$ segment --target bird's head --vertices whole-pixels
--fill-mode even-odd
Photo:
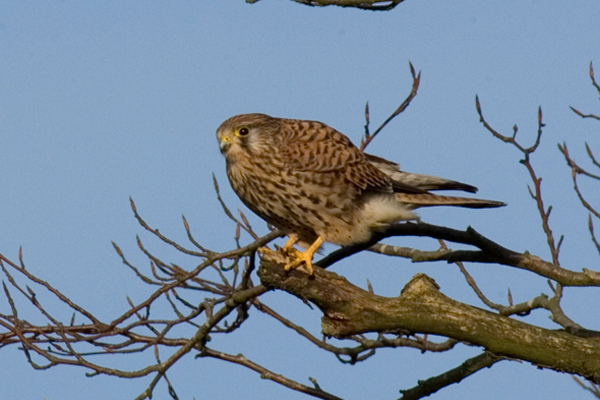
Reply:
[[[223,122],[217,130],[217,136],[219,143],[220,150],[229,162],[234,162],[241,157],[250,157],[269,152],[273,152],[280,126],[279,119],[263,114],[242,114],[230,118]]]

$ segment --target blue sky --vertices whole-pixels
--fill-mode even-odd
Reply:
[[[424,221],[462,229],[469,225],[509,248],[549,257],[535,207],[527,192],[528,178],[515,150],[492,137],[479,123],[474,98],[478,93],[487,121],[507,135],[516,123],[525,145],[534,142],[538,106],[542,106],[546,127],[533,163],[543,180],[545,201],[554,206],[551,222],[557,236],[566,235],[561,255],[564,267],[576,270],[598,266],[587,230],[587,214],[578,205],[567,167],[555,144],[566,140],[576,161],[585,161],[584,141],[600,152],[599,124],[578,118],[568,107],[598,113],[598,95],[589,82],[588,65],[593,60],[600,75],[600,8],[596,0],[495,2],[407,1],[388,13],[334,8],[311,8],[288,1],[262,0],[252,6],[239,0],[197,2],[2,2],[0,15],[0,252],[14,260],[22,245],[27,268],[106,320],[127,309],[126,295],[140,302],[148,292],[121,263],[109,242],[116,241],[133,263],[148,265],[134,242],[137,233],[154,252],[188,267],[192,264],[145,234],[132,215],[127,197],[132,196],[145,219],[175,240],[186,241],[180,215],[184,213],[200,241],[213,250],[232,249],[234,226],[224,218],[212,188],[212,172],[220,182],[223,198],[232,209],[244,208],[226,182],[224,161],[218,150],[214,131],[227,117],[244,112],[263,112],[274,116],[325,121],[359,143],[364,123],[364,104],[369,101],[373,128],[383,121],[410,92],[409,59],[422,74],[420,92],[411,105],[370,146],[370,152],[398,162],[408,171],[439,175],[479,186],[479,196],[508,202],[508,207],[492,210],[431,209],[420,212]],[[240,332],[210,342],[216,349],[245,355],[274,371],[309,385],[308,376],[315,377],[323,388],[343,398],[398,398],[398,390],[453,367],[481,350],[462,346],[455,352],[422,355],[411,349],[385,350],[361,365],[347,366],[255,311]],[[86,378],[81,368],[57,367],[45,372],[34,371],[15,347],[0,351],[0,386],[6,399],[134,398],[147,386],[149,379]],[[489,398],[587,398],[570,377],[507,360],[435,395],[435,399]],[[189,356],[171,370],[170,377],[181,399],[304,398],[241,367]],[[379,295],[395,296],[416,272],[433,276],[446,295],[482,308],[455,266],[439,263],[422,265],[365,253],[332,268],[363,288],[368,278]],[[548,291],[546,280],[502,266],[467,266],[482,289],[493,301],[505,302],[508,287],[518,302]],[[589,329],[598,329],[598,290],[568,288],[563,302],[566,314]],[[321,316],[284,292],[266,294],[263,301],[318,335]],[[123,368],[137,368],[152,358],[106,360]],[[433,240],[392,239],[392,243],[435,249]],[[545,312],[536,311],[525,321],[554,329]],[[20,299],[24,316],[38,322],[43,321]],[[255,229],[266,234],[265,224],[247,212]],[[159,385],[154,398],[168,398],[164,385]],[[59,306],[38,287],[40,300]],[[0,313],[10,313],[6,300],[1,300]]]

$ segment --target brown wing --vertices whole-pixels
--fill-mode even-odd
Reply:
[[[396,192],[415,193],[424,193],[431,190],[456,190],[465,191],[473,193],[477,193],[477,187],[460,182],[434,176],[404,172],[400,170],[400,165],[377,156],[371,155],[365,153],[367,160],[377,168],[389,176]]]
[[[288,120],[289,126],[293,132],[288,132],[286,139],[281,143],[280,151],[286,167],[298,171],[323,172],[323,173],[337,171],[343,173],[346,179],[362,190],[392,191],[391,179],[367,160],[364,153],[353,144],[345,135],[326,125],[312,121],[302,121]]]

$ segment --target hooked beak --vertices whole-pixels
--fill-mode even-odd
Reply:
[[[229,148],[231,144],[229,137],[225,136],[222,136],[219,140],[219,145],[221,153],[224,154]]]

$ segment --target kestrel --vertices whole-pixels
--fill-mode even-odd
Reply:
[[[475,193],[477,188],[470,185],[437,177],[400,171],[398,164],[363,152],[352,143],[348,137],[325,124],[315,121],[276,118],[261,114],[241,114],[228,119],[216,130],[221,152],[226,158],[227,174],[232,187],[244,204],[261,218],[284,231],[290,238],[282,249],[294,257],[285,269],[295,268],[304,262],[312,275],[312,256],[324,242],[345,246],[368,241],[374,232],[398,221],[419,219],[412,211],[418,207],[443,205],[476,208],[486,208],[504,206],[502,202],[478,199],[436,195],[429,190],[458,190]],[[301,253],[292,247],[298,242],[308,249]]]

